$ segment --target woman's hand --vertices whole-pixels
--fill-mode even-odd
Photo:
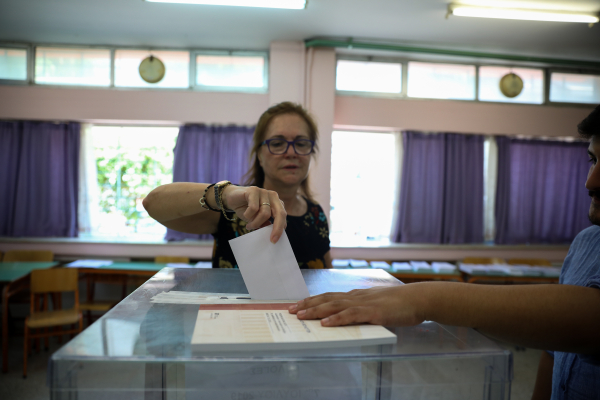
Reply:
[[[420,324],[424,319],[422,309],[423,301],[418,289],[419,283],[399,286],[389,287],[380,287],[368,289],[359,289],[344,293],[328,293],[307,298],[290,307],[289,312],[297,315],[298,319],[321,319],[321,324],[328,327],[364,323],[388,326],[411,326]]]
[[[283,203],[279,198],[277,192],[259,188],[254,186],[248,187],[229,185],[223,190],[223,201],[224,205],[227,209],[234,210],[239,218],[247,222],[246,229],[253,230],[270,224],[270,218],[273,218],[273,230],[270,239],[272,243],[276,243],[282,235],[287,223],[286,218],[287,214],[284,207]]]

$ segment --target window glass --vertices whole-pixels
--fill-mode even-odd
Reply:
[[[336,89],[343,91],[356,91],[386,93],[401,93],[402,89],[402,65],[399,63],[374,62],[362,61],[338,60],[336,72]]]
[[[261,56],[218,55],[217,55],[197,55],[196,60],[196,85],[217,88],[266,88],[265,75],[265,58]]]
[[[154,87],[185,88],[189,88],[189,52],[185,51],[158,51],[136,50],[115,50],[115,86],[120,87]],[[139,70],[140,63],[146,58],[152,56],[158,58],[165,65],[165,75],[158,83],[149,83],[143,80],[140,75]]]
[[[172,182],[173,151],[178,133],[178,127],[133,127],[93,126],[92,137],[97,169],[97,182],[99,189],[100,216],[97,232],[91,233],[95,236],[104,236],[117,237],[131,236],[162,240],[167,229],[150,217],[142,205],[143,198],[157,186]]]
[[[595,104],[600,103],[600,75],[571,74],[567,73],[552,73],[550,85],[550,101],[557,102],[582,103],[590,103]]]
[[[542,104],[544,99],[544,84],[543,71],[539,69],[515,68],[491,66],[481,66],[479,70],[479,100],[484,101]],[[523,82],[523,88],[520,94],[512,98],[506,97],[500,90],[500,81],[502,77],[511,72],[519,76]]]
[[[69,85],[110,86],[110,51],[102,49],[53,48],[49,48],[37,47],[35,57],[35,83],[42,84]]]
[[[471,65],[441,64],[414,62],[408,62],[408,96],[422,98],[450,99],[471,100],[475,100],[475,66]]]
[[[0,48],[0,79],[17,80],[27,80],[27,51],[24,49]]]
[[[363,245],[369,242],[380,244],[389,243],[390,233],[397,201],[397,168],[399,155],[396,146],[397,135],[389,133],[334,131],[332,135],[331,182],[331,222],[330,237],[333,245]],[[362,199],[376,198],[376,206],[369,206]]]

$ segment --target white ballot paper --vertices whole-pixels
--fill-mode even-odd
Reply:
[[[270,225],[229,241],[231,247],[241,273],[251,298],[257,300],[276,300],[281,299],[300,300],[310,296],[308,289],[299,268],[288,238],[285,231],[276,244],[271,243],[270,236],[274,226]]]

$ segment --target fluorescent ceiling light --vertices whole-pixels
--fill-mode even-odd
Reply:
[[[144,0],[149,2],[172,3],[194,4],[211,5],[233,6],[252,7],[272,8],[293,9],[304,9],[306,6],[306,0]]]
[[[541,21],[566,22],[576,22],[593,24],[598,22],[599,18],[597,14],[589,13],[578,13],[563,11],[520,9],[499,8],[485,7],[467,6],[456,4],[450,4],[448,8],[448,14],[459,16],[472,17],[506,19]]]

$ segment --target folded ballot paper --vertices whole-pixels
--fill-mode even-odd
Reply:
[[[193,352],[213,352],[307,349],[394,344],[397,336],[382,326],[370,325],[360,325],[330,328],[323,327],[318,320],[303,321],[288,312],[289,306],[310,295],[285,231],[276,245],[269,241],[273,226],[268,226],[229,241],[249,294],[197,293],[182,292],[159,295],[152,299],[153,302],[183,302],[200,305],[191,341]]]

